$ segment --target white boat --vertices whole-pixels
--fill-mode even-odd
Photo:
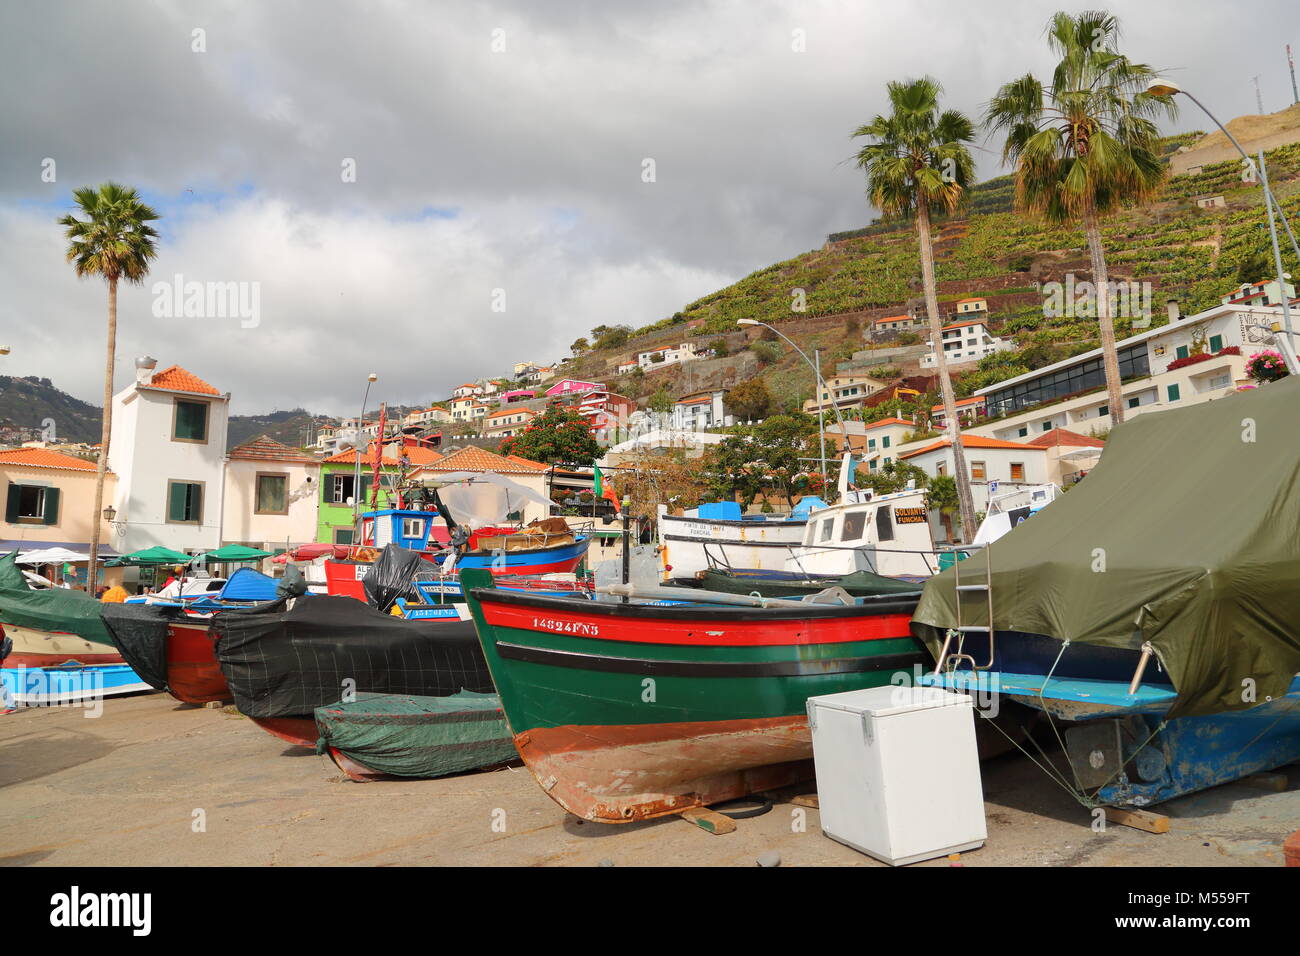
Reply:
[[[657,519],[661,567],[665,578],[692,578],[700,571],[715,567],[782,570],[791,551],[798,548],[804,539],[810,516],[827,506],[819,497],[804,498],[791,514],[742,516],[738,503],[730,502],[715,503],[691,510],[680,516],[668,515],[666,506],[659,505]]]
[[[1000,538],[1022,522],[1055,500],[1062,492],[1053,482],[1016,489],[990,498],[986,515],[973,541],[973,547],[983,547]]]
[[[839,502],[819,512],[809,521],[801,545],[789,552],[781,570],[813,577],[838,577],[858,571],[867,571],[884,576],[926,578],[939,571],[926,503],[926,490],[914,488],[878,496],[869,490],[845,490]]]

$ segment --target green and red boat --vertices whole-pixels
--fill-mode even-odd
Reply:
[[[847,605],[779,603],[775,608],[696,603],[619,603],[497,589],[486,571],[464,570],[460,579],[516,748],[544,790],[566,810],[590,821],[622,823],[672,814],[812,778],[812,751],[805,706],[808,697],[888,684],[893,676],[929,659],[908,628],[918,595],[882,595]]]

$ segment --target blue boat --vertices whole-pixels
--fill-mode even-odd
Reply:
[[[125,664],[80,665],[70,662],[64,666],[0,668],[0,707],[33,707],[78,704],[107,697],[154,690],[151,686],[140,678],[130,666]]]

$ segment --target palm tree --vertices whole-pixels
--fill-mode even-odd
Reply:
[[[984,124],[992,131],[1006,133],[1002,160],[1016,163],[1017,201],[1021,208],[1054,223],[1083,223],[1097,295],[1096,308],[1108,394],[1108,410],[1113,424],[1121,424],[1124,416],[1107,270],[1099,223],[1124,203],[1148,200],[1162,184],[1167,168],[1159,159],[1158,132],[1152,118],[1163,113],[1173,118],[1177,111],[1171,96],[1158,96],[1145,92],[1157,75],[1149,66],[1132,62],[1114,48],[1120,32],[1117,18],[1099,10],[1073,15],[1060,11],[1049,21],[1046,32],[1050,48],[1060,58],[1047,87],[1030,73],[1004,84],[988,105]]]
[[[74,200],[87,219],[81,221],[71,214],[61,217],[58,223],[66,228],[67,260],[73,263],[78,277],[99,276],[108,284],[108,327],[103,412],[86,590],[93,595],[96,581],[104,482],[110,441],[117,320],[117,289],[120,279],[139,285],[148,273],[149,261],[156,256],[156,232],[149,223],[160,218],[154,210],[142,202],[135,189],[109,182],[95,188],[83,187],[74,191]]]
[[[929,481],[926,492],[927,506],[930,510],[938,510],[948,539],[952,540],[951,515],[960,512],[958,490],[952,476],[944,475],[937,475]]]
[[[975,138],[972,121],[957,110],[938,111],[939,83],[928,77],[887,84],[891,115],[880,115],[854,132],[852,136],[869,138],[857,155],[857,165],[867,172],[869,198],[886,218],[914,218],[920,253],[923,286],[933,347],[953,452],[964,540],[971,541],[975,533],[973,502],[955,402],[955,395],[942,343],[942,324],[938,307],[930,220],[933,212],[949,213],[958,207],[973,176],[973,162],[966,144]]]

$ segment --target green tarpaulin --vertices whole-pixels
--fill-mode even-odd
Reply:
[[[355,701],[315,708],[315,719],[320,736],[316,747],[320,753],[330,746],[371,770],[398,776],[428,778],[468,771],[515,759],[517,753],[497,695],[464,691],[445,697],[358,693]]]
[[[186,565],[192,560],[191,556],[162,546],[155,546],[137,551],[106,562],[106,566],[144,566],[167,565]]]
[[[963,583],[984,583],[986,562],[991,560],[994,628],[1043,635],[1062,640],[1134,650],[1149,640],[1179,694],[1170,717],[1239,710],[1285,694],[1300,663],[1300,377],[1294,377],[1188,408],[1141,415],[1112,431],[1099,465],[1077,486],[1004,537],[960,564]],[[928,581],[914,619],[935,654],[945,629],[956,625],[953,569]],[[987,624],[984,599],[963,600],[963,625]]]
[[[272,556],[272,552],[260,550],[236,544],[231,544],[203,554],[194,560],[205,560],[211,562],[242,562],[258,560],[262,558]]]
[[[100,603],[86,592],[63,588],[31,589],[15,564],[15,553],[0,558],[0,623],[49,631],[63,631],[75,634],[89,641],[113,647],[114,643],[100,616]]]

